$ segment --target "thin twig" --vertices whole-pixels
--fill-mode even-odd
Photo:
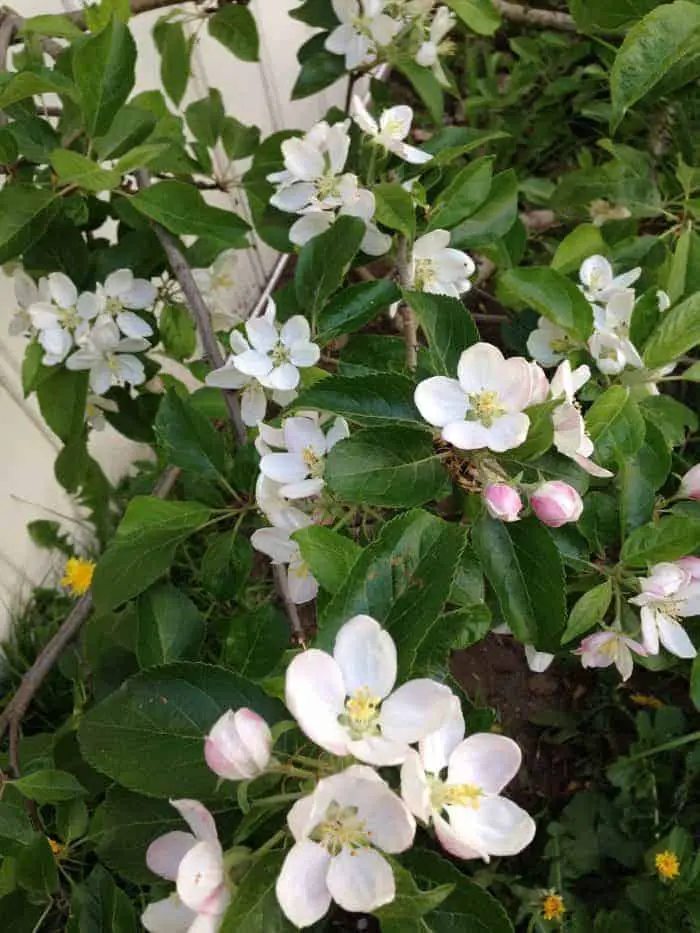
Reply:
[[[272,564],[273,574],[276,589],[279,597],[283,603],[287,615],[294,635],[298,643],[304,648],[306,648],[305,636],[297,605],[291,600],[285,568],[277,564]]]
[[[577,28],[574,20],[569,14],[560,12],[533,8],[504,0],[492,0],[494,6],[506,20],[520,24],[569,32],[576,32]]]
[[[399,310],[403,323],[403,334],[406,347],[406,362],[409,369],[413,371],[417,368],[418,358],[418,322],[414,311],[407,304],[402,303]],[[402,288],[406,289],[410,288],[411,280],[409,265],[408,242],[404,236],[400,236],[398,240],[397,255],[397,266],[400,284]]]

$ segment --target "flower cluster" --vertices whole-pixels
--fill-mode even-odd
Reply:
[[[237,297],[240,284],[236,277],[237,251],[230,249],[223,252],[218,256],[211,267],[191,270],[211,315],[214,331],[228,331],[242,323],[242,318],[233,310]]]
[[[340,627],[332,654],[311,648],[294,658],[286,673],[285,700],[303,733],[333,757],[310,794],[301,794],[286,816],[292,841],[276,884],[277,900],[286,917],[299,928],[311,926],[325,915],[334,901],[347,911],[369,913],[394,900],[396,888],[392,867],[385,856],[405,852],[413,843],[417,821],[432,827],[447,852],[462,859],[515,855],[529,845],[535,835],[535,823],[527,813],[500,793],[521,768],[521,751],[515,742],[488,732],[466,737],[460,702],[445,685],[423,678],[397,685],[397,648],[389,634],[371,616],[357,615]],[[141,919],[150,933],[166,933],[175,929],[217,931],[230,896],[227,868],[232,862],[223,851],[213,818],[199,802],[180,800],[172,802],[189,824],[192,833],[172,832],[153,841],[146,860],[152,871],[176,883],[176,895],[149,906]],[[250,780],[266,772],[285,769],[273,756],[272,734],[264,720],[249,709],[226,712],[213,726],[205,741],[205,759],[217,776],[229,780]],[[373,767],[401,767],[398,793]],[[349,765],[340,760],[350,756],[363,763]]]

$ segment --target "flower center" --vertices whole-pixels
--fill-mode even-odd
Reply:
[[[461,806],[476,810],[480,808],[479,798],[485,794],[478,786],[471,784],[461,784],[457,785],[447,784],[439,779],[434,779],[431,783],[431,803],[435,810],[441,810],[447,806]]]
[[[305,561],[301,560],[293,565],[289,565],[289,570],[295,576],[300,579],[306,579],[310,574],[310,569],[308,564]]]
[[[272,362],[275,366],[279,366],[289,362],[290,356],[288,349],[280,340],[273,349],[271,355]]]
[[[358,817],[358,808],[354,806],[341,807],[336,801],[332,801],[328,806],[324,820],[316,826],[310,834],[312,840],[321,844],[333,856],[339,855],[344,848],[349,848],[353,855],[358,849],[370,847],[372,833],[366,830],[366,822]]]
[[[542,903],[542,915],[545,920],[557,920],[561,919],[566,911],[563,898],[559,895],[555,894],[548,894],[544,899]]]
[[[558,353],[566,354],[572,345],[570,340],[565,336],[554,338],[550,341],[550,347],[553,352]]]
[[[308,446],[302,452],[302,458],[312,478],[320,478],[323,476],[325,467],[324,458],[320,456],[314,451],[312,447]]]
[[[227,273],[221,273],[213,278],[213,287],[217,290],[226,290],[234,286],[234,280],[232,275]]]
[[[417,290],[424,290],[429,286],[435,284],[437,277],[432,259],[415,259],[414,278],[414,285]]]
[[[379,717],[381,698],[372,695],[367,686],[357,690],[346,699],[345,711],[339,718],[339,723],[349,730],[353,739],[358,740],[368,736],[375,736],[380,734]]]
[[[658,853],[655,857],[655,866],[660,877],[669,880],[675,879],[680,873],[680,862],[676,854],[669,850]]]
[[[483,391],[483,392],[469,395],[468,398],[471,409],[468,415],[472,415],[473,420],[477,420],[487,427],[491,427],[495,420],[502,416],[506,410],[500,403],[497,391]]]
[[[316,182],[318,198],[323,199],[329,197],[340,197],[339,185],[340,177],[328,171],[327,173],[319,177]]]
[[[115,316],[120,313],[124,310],[122,303],[117,299],[113,297],[107,297],[105,304],[105,309],[108,314]]]
[[[75,306],[68,308],[57,308],[59,317],[64,327],[69,330],[73,330],[78,326],[79,320]]]

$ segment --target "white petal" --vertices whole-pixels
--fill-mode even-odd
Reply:
[[[535,673],[542,673],[547,670],[554,660],[555,655],[545,652],[538,651],[531,645],[525,645],[525,651],[526,659],[529,669]]]
[[[442,229],[437,229],[418,238],[415,242],[413,249],[413,259],[434,259],[444,250],[448,247],[450,240],[450,233]]]
[[[293,344],[290,348],[290,360],[293,365],[299,367],[304,367],[313,366],[320,359],[320,349],[318,345],[310,342],[299,342]]]
[[[150,904],[141,916],[141,923],[148,933],[190,933],[192,922],[196,919],[196,914],[182,903],[175,893],[169,897]]]
[[[112,384],[112,372],[106,361],[98,361],[92,365],[90,369],[89,382],[92,390],[96,395],[101,395],[107,392]],[[74,368],[69,365],[79,354],[75,354],[74,357],[69,358],[67,362],[68,368]]]
[[[353,119],[362,131],[371,136],[375,136],[379,131],[378,125],[367,109],[360,97],[356,95],[352,98],[351,111]]]
[[[444,440],[461,450],[473,450],[488,447],[490,439],[490,431],[477,421],[453,421],[445,426],[442,431],[442,436]]]
[[[602,256],[598,255],[594,255],[585,260],[580,268],[579,274],[580,280],[585,287],[599,290],[609,285],[613,277],[613,271],[609,262]]]
[[[258,377],[267,376],[271,371],[273,367],[272,360],[265,354],[254,349],[250,349],[242,353],[235,355],[233,361],[237,369],[241,372],[248,375]]]
[[[374,849],[349,850],[345,847],[341,854],[332,858],[327,877],[327,884],[333,900],[346,910],[352,912],[371,913],[383,905],[392,902],[395,896],[395,884],[392,870],[388,862]]]
[[[310,926],[323,917],[329,909],[331,902],[331,895],[327,886],[327,878],[331,857],[325,848],[309,839],[295,844],[287,855],[276,883],[276,893],[279,904],[284,914],[295,926],[302,928]]]
[[[50,304],[38,303],[31,305],[28,312],[33,326],[39,330],[50,329],[55,329],[60,327],[60,318],[54,306]]]
[[[251,319],[246,324],[246,333],[252,348],[263,354],[267,354],[277,345],[279,338],[278,332],[276,327],[265,319],[260,317]]]
[[[677,657],[687,659],[696,657],[697,652],[685,629],[678,622],[662,613],[657,613],[659,639],[666,650]]]
[[[417,741],[440,727],[450,711],[452,694],[448,687],[426,678],[409,681],[400,687],[384,701],[381,708],[380,721],[383,735],[390,740],[410,744]]]
[[[302,181],[312,181],[322,175],[325,169],[324,158],[320,151],[307,140],[295,137],[286,140],[281,144],[285,167],[296,178]]]
[[[262,457],[260,464],[261,471],[272,480],[279,483],[294,483],[302,481],[309,474],[309,469],[300,453],[272,453]]]
[[[656,619],[656,610],[649,606],[643,606],[641,610],[641,622],[642,638],[643,644],[649,655],[656,655],[659,653],[659,636]]]
[[[210,372],[206,374],[205,383],[210,386],[218,388],[236,390],[241,388],[246,385],[250,377],[242,373],[232,364],[226,364],[226,365]]]
[[[303,246],[310,240],[316,236],[327,231],[333,223],[334,215],[329,212],[315,211],[306,214],[299,218],[292,226],[289,231],[289,238],[291,243],[299,246]]]
[[[420,756],[411,748],[401,768],[401,793],[404,801],[411,812],[424,823],[428,824],[431,814],[430,791],[425,771],[421,762]]]
[[[198,801],[187,799],[170,800],[171,805],[176,808],[183,818],[188,824],[194,835],[198,840],[207,841],[218,844],[218,837],[215,820],[206,807]]]
[[[254,548],[270,557],[276,563],[284,564],[289,562],[298,554],[298,545],[289,539],[289,530],[277,528],[262,528],[255,531],[251,536],[251,543]]]
[[[311,450],[317,457],[322,457],[326,451],[326,437],[316,421],[308,417],[293,417],[285,419],[283,428],[284,438],[284,446],[291,452],[300,455],[307,449]]]
[[[316,598],[318,591],[318,582],[311,573],[306,562],[300,558],[290,561],[288,568],[288,586],[290,598],[294,604],[301,605],[311,601]]]
[[[360,778],[358,782],[357,802],[360,816],[372,834],[371,839],[373,846],[389,854],[398,854],[410,848],[414,840],[416,825],[413,817],[403,800],[382,780],[378,781]],[[372,769],[366,769],[372,775]]]
[[[197,912],[207,912],[212,900],[218,893],[224,881],[224,867],[221,847],[210,842],[200,842],[189,850],[180,863],[177,879],[177,892],[184,904]]]
[[[86,292],[79,296],[76,307],[78,314],[82,319],[87,321],[92,320],[100,313],[101,308],[97,297],[94,293]]]
[[[410,131],[413,118],[413,112],[412,108],[406,105],[399,105],[386,110],[381,114],[379,122],[379,127],[382,134],[394,139],[401,140],[405,139]]]
[[[346,692],[340,667],[330,655],[315,649],[310,649],[293,659],[286,673],[285,696],[287,706],[305,734],[324,749],[338,755],[346,754],[349,739],[347,731],[339,724],[338,717],[344,712]]]
[[[332,427],[327,431],[326,438],[326,443],[328,452],[341,440],[348,438],[350,435],[349,427],[347,421],[341,417],[337,417],[334,421]]]
[[[522,755],[520,748],[514,741],[504,736],[491,733],[477,733],[462,741],[452,753],[449,760],[447,783],[452,784],[473,784],[489,794],[498,794],[516,775],[521,765]]]
[[[420,740],[419,749],[422,764],[426,771],[434,775],[439,775],[442,770],[447,767],[450,755],[464,738],[465,732],[465,724],[462,712],[461,704],[458,697],[453,696],[450,702],[449,710],[444,722],[438,730],[429,734]]]
[[[513,412],[505,415],[495,421],[491,427],[487,429],[488,433],[488,440],[487,445],[492,451],[503,452],[519,446],[526,440],[530,424],[529,417],[522,412]]]
[[[280,338],[283,344],[290,346],[297,342],[306,343],[310,340],[310,327],[308,321],[302,315],[295,315],[288,320],[283,326],[280,334]]]
[[[197,840],[192,834],[180,831],[173,831],[157,838],[149,846],[146,855],[146,863],[150,871],[170,881],[175,881],[177,877],[177,871],[181,861],[189,850],[196,844]]]
[[[361,244],[361,250],[369,256],[382,256],[391,248],[392,242],[391,236],[380,231],[375,224],[368,223],[366,229],[365,235]]]
[[[119,299],[130,290],[134,281],[133,273],[127,268],[116,270],[108,275],[104,284],[104,291],[110,297]]]
[[[285,498],[290,499],[302,499],[317,496],[321,493],[325,485],[324,479],[320,478],[316,478],[306,479],[299,482],[291,483],[283,485],[280,489],[280,495]]]
[[[144,338],[152,335],[153,331],[152,327],[138,315],[132,311],[126,311],[118,314],[116,318],[119,328],[124,335],[131,338]]]
[[[463,421],[467,411],[467,400],[465,394],[457,380],[439,376],[430,378],[419,383],[414,394],[414,401],[421,415],[428,423],[438,427],[444,427],[450,423]]]
[[[400,765],[404,762],[410,749],[407,743],[395,741],[380,735],[367,737],[359,740],[349,741],[348,750],[358,760],[377,767],[386,767]]]
[[[400,143],[397,149],[397,153],[409,164],[425,164],[433,158],[431,154],[417,148],[404,143]]]
[[[389,695],[396,681],[397,667],[397,654],[394,642],[389,633],[381,627],[377,621],[367,615],[357,615],[344,624],[339,631],[334,646],[333,655],[342,672],[347,695],[364,688],[368,689],[372,696],[383,699]]]
[[[487,797],[480,799],[478,809],[467,807],[448,807],[450,825],[457,836],[469,844],[469,840],[473,840],[474,847],[494,856],[507,856],[517,854],[530,844],[536,832],[536,824],[529,814],[507,798],[499,797]]]
[[[291,363],[285,363],[272,369],[267,378],[271,387],[277,390],[287,391],[295,389],[299,385],[300,377],[297,367]]]
[[[488,862],[488,852],[480,851],[475,848],[472,840],[468,841],[461,838],[446,820],[440,815],[436,813],[433,816],[436,834],[438,840],[444,849],[450,854],[457,858],[464,859],[468,859],[481,858]]]
[[[129,309],[136,310],[142,310],[151,307],[155,302],[158,293],[156,287],[150,282],[144,279],[135,279],[131,287],[122,299],[124,306]]]
[[[267,407],[267,400],[263,388],[258,384],[253,384],[246,387],[241,396],[241,415],[244,422],[248,427],[253,427],[260,421],[264,419]]]
[[[270,204],[280,210],[292,213],[296,213],[309,204],[315,194],[316,188],[311,182],[299,182],[297,183],[279,188],[270,199]]]
[[[121,381],[135,386],[145,382],[145,370],[142,362],[137,358],[129,354],[121,354],[116,358],[116,376]]]
[[[78,293],[75,285],[64,273],[57,272],[51,273],[48,277],[48,282],[49,292],[52,299],[58,306],[64,309],[68,309],[75,306],[78,299]]]
[[[385,14],[382,13],[372,18],[369,28],[373,39],[380,45],[388,45],[401,27],[400,23]],[[404,109],[404,108],[392,108],[393,110]]]

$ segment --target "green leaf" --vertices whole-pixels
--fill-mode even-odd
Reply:
[[[422,420],[413,402],[414,383],[401,375],[377,373],[353,378],[338,376],[332,376],[317,383],[300,394],[293,404],[295,410],[316,409],[343,416],[356,423],[366,426],[392,424],[398,421],[423,424]]]
[[[685,295],[689,260],[692,241],[694,235],[691,222],[681,233],[676,242],[666,285],[666,290],[672,305],[677,302]]]
[[[605,254],[607,250],[600,228],[590,223],[583,223],[574,228],[559,244],[551,261],[551,268],[565,275],[577,271],[585,259],[593,255]]]
[[[110,169],[105,169],[91,159],[76,152],[65,149],[57,149],[51,153],[51,164],[62,182],[76,184],[88,191],[95,192],[113,189],[121,183],[121,171]]]
[[[491,245],[509,232],[518,218],[518,180],[514,170],[508,170],[495,176],[487,199],[473,214],[452,230],[451,246],[458,249],[475,248]]]
[[[315,94],[333,84],[342,76],[346,74],[345,61],[344,56],[334,54],[326,50],[324,44],[328,34],[322,33],[313,36],[302,46],[297,55],[301,68],[292,90],[291,99],[295,101]]]
[[[44,235],[59,209],[59,193],[50,190],[36,188],[31,185],[19,184],[7,184],[0,192],[0,264],[16,258]]]
[[[289,11],[290,17],[313,27],[328,30],[334,29],[340,23],[331,7],[326,0],[306,0],[301,5]]]
[[[99,561],[93,579],[92,592],[96,607],[102,612],[107,612],[137,595],[158,579],[169,567],[179,544],[205,524],[210,514],[210,509],[198,502],[170,502],[147,496],[137,496],[130,503],[113,539]]]
[[[554,433],[552,418],[552,411],[560,404],[560,400],[552,400],[529,407],[525,412],[531,420],[526,440],[518,447],[509,452],[510,457],[519,462],[536,460],[548,452],[553,443]]]
[[[385,278],[352,285],[336,293],[318,314],[318,342],[323,345],[346,333],[357,331],[400,298],[400,293],[396,284]]]
[[[73,799],[84,795],[88,793],[72,774],[63,771],[53,770],[39,770],[13,781],[14,786],[26,797],[40,804],[56,803]]]
[[[22,71],[12,76],[2,87],[0,91],[0,111],[5,109],[18,102],[39,95],[47,93],[53,93],[75,100],[78,96],[78,89],[73,82],[58,70],[41,69],[37,71]]]
[[[693,662],[691,671],[690,688],[690,697],[696,709],[700,710],[700,655],[698,655]]]
[[[614,60],[610,76],[611,95],[613,107],[612,128],[619,124],[628,109],[660,85],[668,91],[700,75],[700,6],[687,0],[675,0],[675,2],[654,9],[629,31]]]
[[[69,370],[62,367],[56,367],[48,378],[42,380],[37,387],[37,397],[43,418],[51,429],[65,442],[80,435],[83,429],[88,388],[87,373]]]
[[[442,86],[429,68],[423,67],[408,58],[397,63],[396,67],[409,81],[417,94],[425,105],[433,121],[438,125],[442,125],[444,110],[444,95]]]
[[[299,545],[302,556],[322,588],[331,594],[335,594],[345,582],[354,564],[361,554],[362,550],[354,541],[327,527],[313,525],[294,532],[292,536]]]
[[[603,620],[612,599],[612,584],[610,580],[606,580],[605,582],[592,588],[583,594],[572,608],[566,628],[561,638],[561,643],[565,644],[584,634]]]
[[[9,165],[13,163],[17,160],[19,153],[18,145],[11,131],[7,126],[0,128],[0,165]]]
[[[259,39],[256,21],[248,7],[228,5],[220,8],[208,18],[208,26],[209,34],[223,45],[239,59],[248,62],[259,62]]]
[[[178,21],[170,22],[160,21],[154,29],[154,33],[161,57],[161,66],[160,73],[163,87],[175,105],[179,106],[185,93],[189,79],[192,49],[193,47],[186,37],[182,23]]]
[[[15,856],[26,846],[31,844],[34,836],[34,831],[26,810],[4,801],[0,801],[0,856]]]
[[[487,636],[491,628],[491,613],[484,603],[464,606],[455,610],[442,613],[434,625],[430,640],[423,643],[416,656],[412,671],[413,676],[427,676],[442,679],[449,673],[450,655],[453,650],[464,649],[470,647]]]
[[[0,898],[0,924],[2,929],[10,930],[14,933],[35,933],[42,923],[46,905],[42,903],[34,903],[27,899],[27,895],[20,890],[16,890],[6,896]]]
[[[631,24],[659,5],[659,0],[569,0],[569,8],[580,31],[585,33],[598,32],[608,33],[622,31]]]
[[[73,925],[68,927],[66,933],[137,933],[137,922],[135,910],[130,897],[116,885],[113,879],[102,866],[96,864],[85,883],[74,886],[71,904],[71,921]]]
[[[70,17],[60,14],[43,14],[30,17],[24,20],[21,25],[20,34],[27,36],[38,35],[49,37],[57,37],[71,39],[79,39],[83,37],[83,32]]]
[[[471,30],[480,35],[491,36],[497,31],[501,24],[501,16],[490,0],[446,0],[447,4]]]
[[[202,586],[219,600],[229,600],[235,598],[247,582],[252,568],[252,551],[248,540],[229,531],[212,538],[202,560],[201,571]]]
[[[243,236],[250,227],[244,220],[231,211],[211,206],[205,201],[201,192],[194,186],[179,181],[166,180],[142,190],[130,198],[129,204],[145,216],[159,223],[173,233],[180,235],[190,235],[210,237],[235,248],[246,244]]]
[[[474,525],[472,542],[485,574],[497,597],[503,617],[518,640],[525,644],[533,644],[538,650],[556,651],[566,624],[566,606],[564,592],[564,570],[561,557],[547,530],[533,517],[511,524],[504,524],[484,514]]]
[[[478,331],[469,311],[461,300],[448,296],[409,291],[404,293],[405,301],[416,314],[427,337],[433,369],[437,374],[455,377],[461,353],[480,339]]]
[[[377,185],[372,189],[376,202],[375,219],[385,226],[398,231],[410,240],[414,239],[416,226],[415,210],[412,196],[397,183],[384,182]]]
[[[633,530],[651,520],[656,502],[655,493],[665,482],[671,469],[671,453],[662,431],[651,421],[647,420],[645,427],[646,431],[644,442],[634,457],[624,459],[619,466],[618,475],[620,514],[620,524],[623,538]]]
[[[644,362],[648,368],[655,369],[677,360],[700,343],[700,292],[696,292],[680,304],[665,313],[659,326],[646,343],[644,350]]]
[[[640,408],[645,419],[653,424],[663,435],[669,447],[685,445],[687,431],[694,432],[698,429],[698,417],[694,411],[676,399],[668,395],[660,394],[660,395],[643,397],[640,403]]]
[[[576,286],[561,273],[552,268],[540,267],[532,267],[507,270],[500,278],[499,285],[508,297],[534,310],[565,330],[578,340],[585,341],[590,337],[593,329],[593,318],[591,306]]]
[[[276,668],[285,652],[290,646],[290,632],[288,619],[276,607],[268,604],[249,612],[236,612],[229,625],[225,643],[225,663],[241,675],[255,681],[267,678]]]
[[[126,681],[121,688],[91,709],[81,721],[79,731],[81,749],[87,761],[127,789],[155,797],[189,797],[206,800],[214,794],[218,779],[206,766],[203,753],[203,739],[217,719],[228,710],[246,706],[265,718],[269,725],[287,717],[284,708],[256,686],[233,672],[209,665],[180,662],[140,673]]]
[[[134,148],[145,142],[156,125],[156,117],[146,109],[142,109],[131,104],[127,104],[119,110],[106,134],[98,138],[94,142],[95,153],[100,160],[122,157]]]
[[[333,293],[339,289],[358,250],[365,234],[365,223],[357,218],[340,216],[327,232],[315,237],[302,247],[298,260],[295,275],[296,296],[299,304],[312,321],[316,321],[319,313]]]
[[[491,189],[493,173],[493,157],[483,157],[464,167],[444,190],[440,192],[428,217],[427,231],[441,228],[450,230],[466,218],[471,216],[486,202]]]
[[[169,144],[165,143],[153,143],[136,146],[119,159],[115,167],[115,171],[121,174],[125,174],[139,168],[144,168],[155,162],[170,150]]]
[[[100,33],[76,44],[72,51],[73,75],[81,96],[81,107],[85,120],[85,129],[89,137],[104,135],[108,131],[113,120],[120,109],[125,103],[134,85],[135,79],[136,45],[128,26],[114,18]]]
[[[185,116],[189,128],[197,140],[209,148],[213,148],[221,135],[225,113],[221,92],[214,88],[209,90],[208,96],[192,103],[185,109]],[[229,9],[236,9],[234,6]]]
[[[620,464],[627,458],[633,457],[642,445],[645,435],[644,419],[637,404],[631,397],[629,389],[622,386],[612,386],[597,398],[586,416],[586,425],[591,438],[594,442],[596,459],[604,466]]]
[[[455,883],[444,884],[426,891],[421,890],[416,883],[411,873],[400,865],[397,861],[392,860],[392,866],[396,887],[396,892],[394,900],[385,906],[378,909],[374,914],[379,921],[383,931],[386,924],[401,920],[414,920],[427,914],[438,907],[455,889]]]
[[[59,882],[56,862],[47,836],[37,833],[30,844],[21,850],[17,857],[17,880],[20,886],[26,889],[30,892],[43,898],[56,892],[59,887]],[[12,930],[16,929],[13,921]]]
[[[193,356],[196,348],[196,327],[187,307],[182,304],[168,304],[163,307],[159,319],[159,331],[162,343],[168,355],[181,362]]]
[[[244,876],[224,917],[219,933],[293,933],[295,929],[283,915],[276,899],[275,886],[286,854],[282,851],[274,851],[265,854],[254,862]]]
[[[327,456],[325,480],[330,490],[344,501],[388,507],[413,507],[440,497],[449,491],[448,475],[428,433],[419,428],[387,426],[380,431],[370,428],[353,433],[351,437],[337,443]]]
[[[198,609],[185,593],[169,582],[164,581],[155,584],[139,596],[137,605],[138,619],[138,630],[136,650],[139,665],[143,668],[178,660],[196,658],[205,633],[205,622]]]
[[[363,550],[342,587],[335,595],[321,616],[317,638],[318,647],[330,650],[340,627],[354,614],[365,613],[374,617],[390,631],[398,646],[402,677],[409,674],[423,645],[430,644],[432,630],[448,597],[464,540],[462,528],[421,510],[411,510],[386,523],[375,541]]]
[[[181,397],[176,391],[170,389],[163,399],[159,407],[155,422],[156,436],[168,463],[215,480],[225,471],[225,449],[222,435],[216,431],[208,419],[199,413],[186,398]]]
[[[261,130],[256,126],[247,126],[231,116],[225,116],[221,131],[221,141],[227,156],[232,160],[248,158],[254,154],[260,143]]]
[[[694,553],[700,546],[700,521],[683,515],[663,516],[657,523],[649,523],[634,530],[624,541],[620,555],[621,561],[630,566],[641,566],[668,561],[674,561]]]

